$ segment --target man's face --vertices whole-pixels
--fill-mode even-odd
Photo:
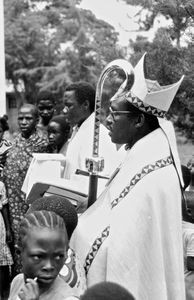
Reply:
[[[25,278],[30,278],[34,279],[36,277],[40,288],[49,288],[59,273],[63,265],[67,255],[68,241],[67,235],[61,229],[39,228],[33,228],[30,230],[28,230],[27,234],[24,239],[23,244],[22,259],[23,271]]]
[[[136,134],[135,119],[131,111],[130,113],[128,109],[127,103],[123,100],[118,99],[111,102],[109,116],[108,114],[107,121],[107,126],[109,130],[109,134],[113,143],[122,144],[127,144],[127,143],[131,144],[134,139],[134,135]]]
[[[85,116],[84,106],[83,104],[79,104],[76,98],[75,93],[74,91],[66,91],[64,94],[64,103],[65,107],[64,107],[63,111],[69,122],[72,126],[74,126],[80,123],[84,120]]]
[[[18,117],[18,124],[21,131],[23,137],[28,138],[34,133],[37,123],[38,120],[34,113],[34,112],[31,108],[27,107],[23,107],[19,110]]]
[[[38,106],[39,115],[40,115],[42,119],[48,122],[49,122],[52,117],[54,113],[54,106],[51,100],[40,100]]]

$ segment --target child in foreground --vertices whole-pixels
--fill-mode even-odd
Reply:
[[[43,210],[56,212],[55,213],[64,219],[65,223],[68,237],[69,241],[72,235],[72,234],[76,227],[78,222],[78,218],[77,213],[74,206],[66,199],[56,195],[46,196],[35,200],[31,205],[27,213]],[[67,253],[67,258],[59,274],[63,279],[67,283],[71,286],[79,297],[85,291],[86,287],[86,283],[85,272],[83,267],[80,263],[79,258],[75,252],[69,247]]]
[[[66,228],[64,221],[60,216],[51,211],[45,211],[35,211],[26,215],[21,222],[20,231],[20,249],[22,258],[23,272],[15,277],[11,285],[10,300],[50,300],[77,299],[74,295],[74,291],[58,275],[67,257],[68,239]]]
[[[129,291],[128,291],[123,287],[116,283],[110,282],[101,282],[92,286],[82,295],[80,299],[83,300],[135,300],[135,299]]]

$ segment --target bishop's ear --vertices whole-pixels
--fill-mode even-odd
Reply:
[[[89,110],[89,105],[90,107],[89,103],[88,99],[87,101],[86,99],[83,104],[85,110]]]
[[[142,113],[138,115],[136,121],[136,128],[139,128],[143,126],[145,121],[145,118],[144,113],[143,115]]]

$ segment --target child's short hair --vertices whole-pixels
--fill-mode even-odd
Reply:
[[[135,300],[135,299],[129,291],[128,291],[123,287],[118,284],[111,282],[102,282],[97,284],[96,284],[91,287],[88,289],[86,291],[81,297],[80,300],[102,300],[100,299],[107,300]]]
[[[45,90],[44,91],[40,91],[37,96],[37,103],[38,105],[41,100],[45,101],[43,100],[48,100],[53,103],[54,106],[55,102],[55,98],[53,93],[49,91]]]
[[[46,228],[55,229],[60,229],[66,232],[66,228],[65,223],[62,217],[61,217],[54,212],[52,211],[48,211],[42,210],[40,211],[36,211],[26,214],[22,220],[21,219],[20,228],[20,233],[19,246],[22,247],[26,236],[29,230],[30,228],[30,230],[34,227]]]
[[[61,217],[62,217],[65,223],[68,236],[69,240],[70,239],[73,232],[77,225],[78,220],[77,213],[73,205],[66,199],[59,196],[53,196],[55,195],[51,196],[45,196],[34,201],[31,205],[27,213],[28,213],[41,210],[52,211],[59,215]]]
[[[65,116],[66,115],[57,115],[53,117],[52,118],[49,123],[54,122],[60,125],[61,132],[65,135],[69,134],[70,130],[70,125]]]

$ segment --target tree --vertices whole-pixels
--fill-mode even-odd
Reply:
[[[122,49],[116,46],[117,40],[117,34],[112,26],[101,20],[96,19],[92,12],[87,10],[80,10],[81,22],[81,28],[80,33],[76,40],[67,47],[65,51],[61,55],[61,61],[59,65],[63,64],[66,69],[69,73],[69,79],[72,81],[84,80],[89,82],[94,85],[96,85],[97,80],[103,67],[110,61],[118,57],[118,56],[122,57]],[[49,83],[50,87],[55,82],[51,79]],[[44,87],[44,80],[41,83],[43,89]],[[43,79],[44,79],[48,76],[46,75]]]
[[[68,82],[81,79],[86,80],[94,84],[104,65],[111,60],[120,55],[120,49],[116,47],[117,39],[117,35],[113,27],[103,21],[99,20],[89,11],[81,9],[76,5],[81,1],[56,0],[43,2],[35,0],[28,1],[22,0],[5,0],[5,41],[6,63],[6,77],[13,82],[16,92],[18,91],[18,82],[22,81],[24,88],[24,97],[29,102],[35,102],[36,96],[40,89],[51,89],[60,99],[64,87]]]
[[[191,0],[157,0],[159,1],[151,0],[123,0],[127,3],[131,5],[136,5],[140,6],[140,10],[137,14],[139,17],[139,21],[140,29],[149,30],[153,25],[156,17],[162,15],[168,19],[172,20],[172,25],[168,29],[169,34],[172,39],[176,41],[177,47],[180,47],[180,43],[181,37],[189,26],[193,26],[194,10],[194,2]],[[142,16],[142,9],[146,13],[146,17]]]
[[[142,55],[147,51],[146,64],[146,77],[155,80],[156,78],[161,85],[167,85],[175,82],[179,80],[184,73],[185,76],[171,107],[168,116],[174,120],[176,126],[185,132],[188,137],[193,138],[194,128],[193,122],[194,116],[194,58],[193,45],[192,43],[187,46],[179,48],[174,47],[169,37],[168,32],[164,28],[160,28],[156,34],[154,39],[151,43],[144,37],[138,36],[135,42],[131,41],[131,46],[133,50],[131,58],[131,62],[135,65]]]

